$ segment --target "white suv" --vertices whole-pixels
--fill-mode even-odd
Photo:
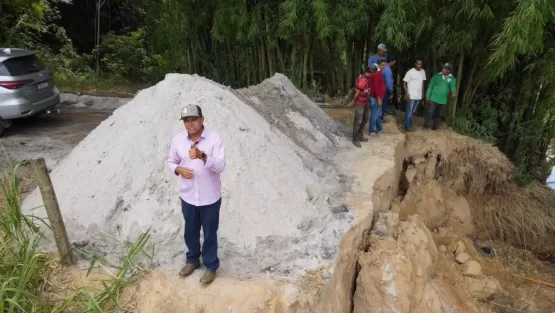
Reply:
[[[41,64],[33,51],[11,48],[0,48],[0,136],[4,133],[6,128],[10,127],[12,119],[24,118],[34,116],[43,112],[57,105],[60,101],[60,95],[58,89],[53,85],[52,78],[52,73]]]

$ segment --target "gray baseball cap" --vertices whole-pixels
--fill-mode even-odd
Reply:
[[[181,112],[181,116],[180,120],[182,120],[188,117],[203,117],[202,113],[202,109],[197,105],[188,105],[184,107]]]
[[[380,50],[384,51],[385,52],[389,51],[388,50],[386,44],[382,43],[380,43],[377,48]]]

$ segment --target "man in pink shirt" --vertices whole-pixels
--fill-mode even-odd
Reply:
[[[181,111],[181,118],[186,130],[176,135],[172,142],[167,162],[172,173],[179,177],[181,205],[185,223],[184,237],[187,248],[187,263],[180,271],[180,276],[188,276],[196,269],[200,267],[201,252],[203,263],[207,270],[201,278],[201,282],[207,284],[213,281],[219,266],[217,232],[219,224],[219,214],[221,203],[221,185],[220,174],[225,170],[225,158],[224,145],[220,136],[216,133],[206,129],[203,124],[204,120],[201,108],[196,105],[188,105]],[[204,234],[204,242],[201,250],[200,243],[200,234],[201,226]]]

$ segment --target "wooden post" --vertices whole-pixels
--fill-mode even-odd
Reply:
[[[61,260],[62,264],[67,265],[72,265],[76,264],[75,260],[72,253],[70,244],[62,216],[59,207],[53,186],[47,168],[44,158],[30,160],[35,173],[41,193],[44,205],[50,224]]]

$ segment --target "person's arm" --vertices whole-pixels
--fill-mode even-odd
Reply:
[[[378,98],[384,99],[386,96],[387,89],[387,85],[385,80],[383,77],[381,78],[380,87],[381,87],[379,91]]]
[[[408,86],[408,82],[410,81],[409,71],[408,73],[408,70],[403,79],[403,87],[406,99],[407,98],[409,98]]]
[[[360,91],[357,87],[356,90],[355,94],[353,98],[352,105],[354,106],[359,95],[360,95]]]
[[[454,97],[456,96],[456,91],[457,93],[456,86],[456,79],[457,78],[453,77],[450,82],[450,88],[452,92],[451,96]]]
[[[384,97],[385,99],[387,87],[386,86],[385,80],[383,76],[383,74],[377,73],[378,75],[376,85],[377,83],[377,98],[379,106],[382,106],[383,102]]]
[[[372,73],[368,80],[368,87],[370,90],[369,96],[371,97],[375,97],[375,72],[373,75]]]
[[[426,96],[426,100],[429,100],[432,94],[435,83],[436,77],[436,75],[434,75],[427,89]]]
[[[174,139],[171,144],[168,156],[167,163],[168,166],[171,171],[174,175],[179,176],[179,175],[176,171],[179,166],[181,159],[179,156],[177,152],[177,148],[175,143],[175,139]]]
[[[207,156],[205,162],[205,167],[216,173],[221,173],[224,171],[226,163],[225,155],[225,151],[223,142],[220,136],[216,135],[215,141],[211,156]]]
[[[392,72],[390,69],[387,73],[385,83],[386,81],[386,86],[388,91],[391,93],[393,92],[393,77]]]
[[[421,76],[422,74],[422,98],[425,98],[425,94],[424,94],[426,89],[425,88],[426,84],[425,83],[427,79],[426,76],[424,69],[421,69],[422,73]]]

